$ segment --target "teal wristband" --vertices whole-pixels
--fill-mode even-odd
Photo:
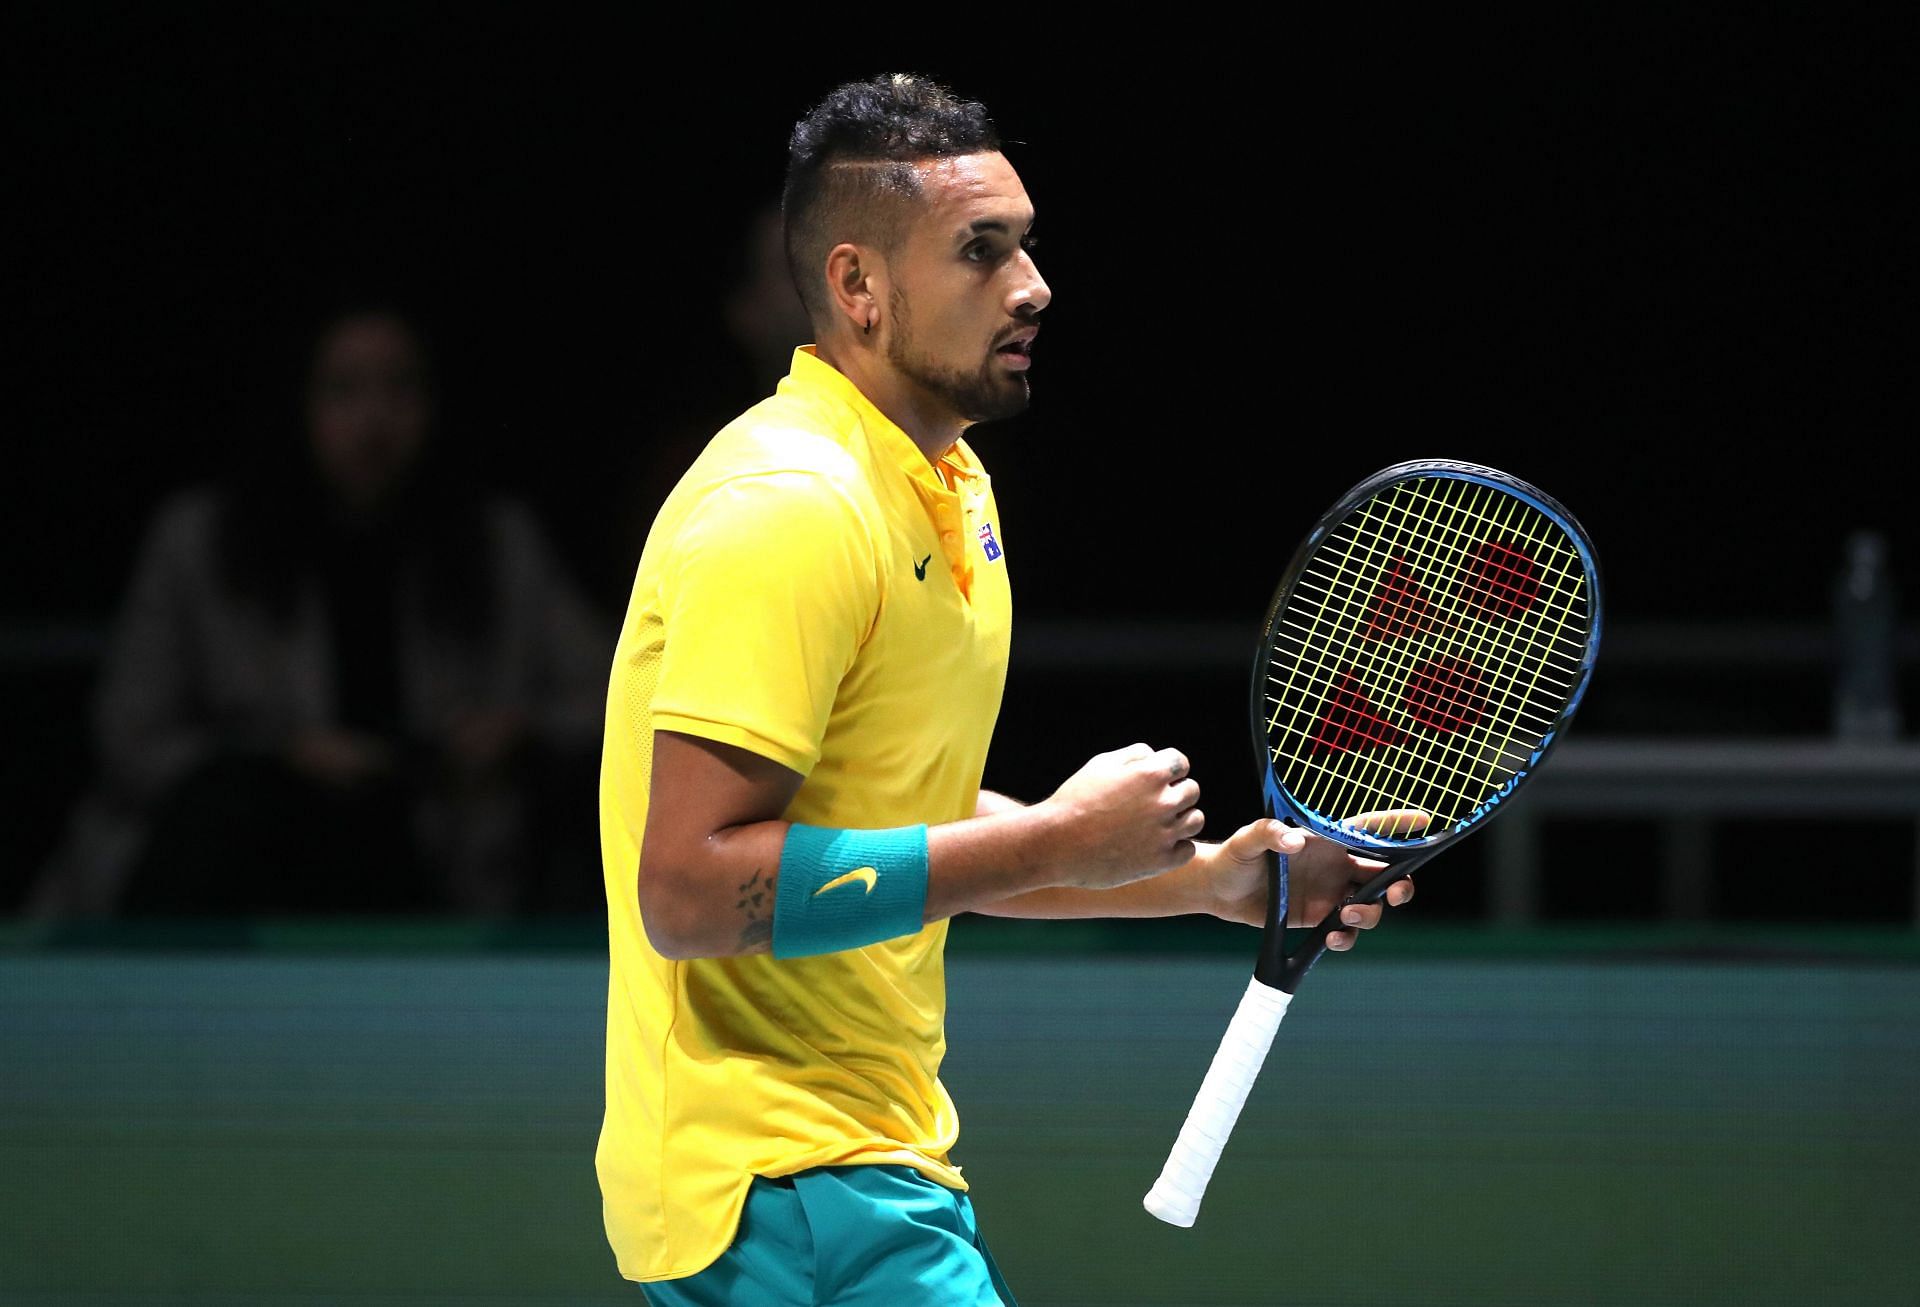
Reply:
[[[783,845],[774,910],[772,951],[775,958],[794,958],[847,950],[919,932],[923,927],[928,875],[927,826],[921,825],[885,830],[844,830],[793,824]]]

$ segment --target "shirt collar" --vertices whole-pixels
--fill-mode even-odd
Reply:
[[[937,498],[954,498],[963,493],[981,493],[987,478],[963,440],[954,442],[939,459],[955,487],[950,491],[915,442],[864,395],[849,378],[818,357],[812,344],[795,349],[790,372],[778,385],[779,393],[826,399],[850,408],[859,420],[875,453],[901,467],[919,491]]]

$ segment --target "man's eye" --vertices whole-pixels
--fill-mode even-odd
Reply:
[[[976,243],[966,247],[963,252],[963,257],[972,262],[986,262],[989,252],[989,247],[983,243]]]
[[[1027,235],[1022,237],[1021,244],[1022,248],[1028,252],[1031,253],[1037,249],[1039,245],[1039,238],[1034,235]]]

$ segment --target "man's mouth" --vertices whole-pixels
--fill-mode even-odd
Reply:
[[[1038,332],[1038,327],[1023,329],[1009,340],[997,348],[996,352],[1006,365],[1017,370],[1023,370],[1030,365],[1032,343]]]

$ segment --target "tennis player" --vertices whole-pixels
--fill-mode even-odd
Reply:
[[[728,1304],[875,1307],[1014,1303],[984,1244],[953,1153],[958,1116],[937,1075],[945,1046],[943,952],[950,916],[965,911],[1029,917],[1212,915],[1258,925],[1265,911],[1265,852],[1292,853],[1296,918],[1317,921],[1368,868],[1340,849],[1263,820],[1217,844],[1195,843],[1205,823],[1185,756],[1141,743],[1098,755],[1032,807],[979,789],[1008,661],[1010,537],[966,428],[1021,412],[1048,291],[1030,251],[1034,210],[983,109],[918,76],[887,76],[839,87],[793,129],[783,203],[789,261],[818,343],[798,350],[776,393],[718,432],[663,504],[643,551],[613,666],[599,797],[611,951],[604,1124],[597,1155],[606,1227],[620,1270],[661,1307]],[[1346,949],[1382,910],[1350,907],[1332,946]]]

